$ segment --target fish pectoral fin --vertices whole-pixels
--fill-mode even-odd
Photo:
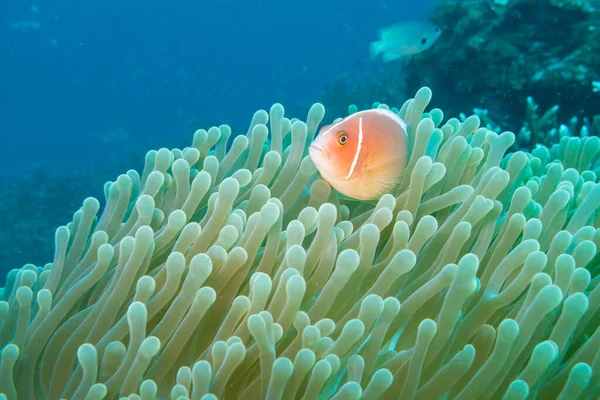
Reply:
[[[383,180],[377,180],[373,179],[366,184],[373,193],[377,193],[377,198],[389,193],[395,195],[395,191],[399,184],[399,182],[394,182]]]
[[[393,61],[398,60],[402,57],[400,54],[394,53],[385,52],[382,56],[382,60],[385,62],[389,62]]]
[[[370,55],[371,59],[375,58],[382,52],[384,47],[384,43],[381,41],[377,41],[375,42],[371,42],[369,48]]]
[[[364,167],[365,173],[365,185],[369,187],[369,190],[379,193],[378,197],[387,193],[395,193],[395,189],[399,186],[400,182],[401,173],[398,172],[395,163],[386,163],[384,164],[380,164],[376,167],[367,165]]]

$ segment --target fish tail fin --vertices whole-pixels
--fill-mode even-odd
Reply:
[[[381,41],[375,41],[377,42],[372,42],[371,41],[369,51],[370,49],[370,55],[371,59],[373,59],[377,57],[383,50],[383,42]]]

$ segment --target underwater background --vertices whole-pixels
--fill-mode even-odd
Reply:
[[[87,195],[102,199],[102,185],[129,168],[141,169],[145,152],[152,148],[184,146],[196,129],[225,123],[231,126],[235,135],[244,133],[254,111],[280,101],[292,115],[305,115],[310,105],[325,98],[324,91],[343,75],[354,77],[360,85],[365,74],[375,77],[378,64],[369,59],[368,44],[376,38],[376,30],[386,25],[407,20],[424,20],[437,4],[436,0],[394,2],[387,0],[368,2],[358,0],[313,2],[263,0],[259,1],[105,1],[91,5],[85,2],[8,0],[0,2],[0,130],[2,158],[0,200],[0,282],[7,271],[27,263],[42,264],[52,257],[54,229],[69,219]],[[334,90],[325,106],[347,106],[349,102],[382,100],[378,89],[367,94],[364,99],[341,98],[342,94]],[[397,64],[390,68],[398,71],[402,66]],[[328,122],[335,118],[332,110]],[[404,101],[400,94],[395,102]]]
[[[450,400],[593,400],[600,396],[600,0],[269,1],[85,2],[3,0],[0,11],[0,400],[215,399]]]

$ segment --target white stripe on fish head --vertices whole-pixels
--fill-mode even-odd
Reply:
[[[345,120],[345,119],[338,118],[325,130],[320,133],[319,132],[319,136],[324,137],[328,135],[341,124],[346,121]]]
[[[325,131],[320,135],[324,137],[327,135],[335,128],[335,124],[333,125],[332,125]]]
[[[359,117],[359,123],[358,142],[355,155],[349,171],[345,179],[347,180],[351,177],[354,172],[355,168],[357,164],[360,153],[362,146],[363,136],[362,117]]]

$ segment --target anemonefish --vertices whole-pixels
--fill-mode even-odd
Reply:
[[[331,125],[323,127],[309,148],[309,155],[324,180],[343,195],[360,200],[374,200],[391,191],[398,185],[407,161],[408,147],[406,124],[397,114],[385,109],[372,109],[355,113]]]

